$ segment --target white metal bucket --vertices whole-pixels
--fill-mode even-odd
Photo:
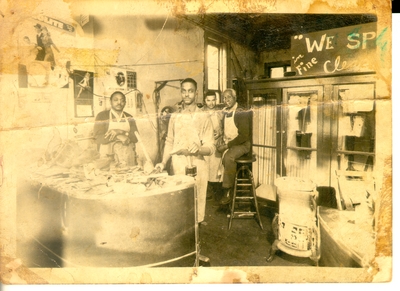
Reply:
[[[316,190],[316,184],[311,181],[295,177],[281,177],[276,180],[277,191],[279,199],[279,218],[278,239],[284,246],[295,250],[309,252],[312,247],[312,233],[316,226],[316,206],[315,201],[318,194]]]

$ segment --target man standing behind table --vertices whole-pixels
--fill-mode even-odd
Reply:
[[[213,154],[215,150],[212,122],[209,117],[203,110],[199,108],[195,102],[198,94],[197,87],[197,82],[189,77],[181,82],[182,108],[176,112],[172,113],[169,122],[168,131],[163,154],[162,162],[154,166],[162,171],[172,155],[172,168],[173,174],[185,174],[185,169],[189,164],[197,167],[196,183],[198,212],[197,217],[198,223],[203,222],[205,214],[206,195],[208,178],[208,165],[204,157]]]
[[[223,133],[224,144],[217,146],[217,150],[223,153],[222,164],[224,166],[222,188],[223,186],[223,196],[219,203],[223,205],[229,204],[233,195],[232,190],[235,178],[237,165],[235,160],[240,157],[250,152],[251,124],[251,112],[250,112],[238,107],[236,91],[232,89],[226,89],[222,94],[226,106],[223,110],[224,115],[223,126],[224,135]]]
[[[214,144],[218,145],[223,137],[222,136],[223,132],[222,128],[222,124],[223,114],[221,110],[217,108],[216,99],[216,95],[213,91],[206,94],[204,101],[204,105],[203,110],[208,113],[212,122],[214,131]],[[222,154],[217,151],[215,153],[208,157],[209,169],[209,174],[207,192],[207,200],[214,198],[217,202],[221,197],[218,195],[221,189],[220,176],[218,169],[220,164]]]
[[[135,145],[138,141],[135,134],[138,130],[134,118],[128,113],[123,111],[126,104],[126,97],[122,92],[116,91],[110,97],[111,109],[100,112],[96,117],[94,128],[94,134],[97,145],[98,143],[100,156],[105,157],[109,157],[114,156],[117,163],[121,166],[133,166],[137,165],[137,157],[135,149]]]

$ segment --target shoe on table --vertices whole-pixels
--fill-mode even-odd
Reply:
[[[222,205],[225,205],[230,203],[231,201],[231,188],[225,188],[224,190],[224,194],[219,203]]]

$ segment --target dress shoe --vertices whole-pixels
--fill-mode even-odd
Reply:
[[[231,202],[231,198],[232,194],[231,193],[231,188],[226,188],[228,189],[224,189],[224,195],[221,199],[219,203],[222,205],[225,205],[230,203]]]
[[[215,194],[214,195],[214,191],[212,183],[208,182],[206,198],[207,202],[208,201],[213,199]]]

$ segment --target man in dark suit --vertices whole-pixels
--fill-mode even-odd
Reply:
[[[42,26],[41,25],[37,23],[34,27],[35,27],[37,33],[36,37],[37,47],[37,54],[35,60],[39,61],[43,61],[45,57],[45,50],[42,37],[43,37],[42,28]]]

